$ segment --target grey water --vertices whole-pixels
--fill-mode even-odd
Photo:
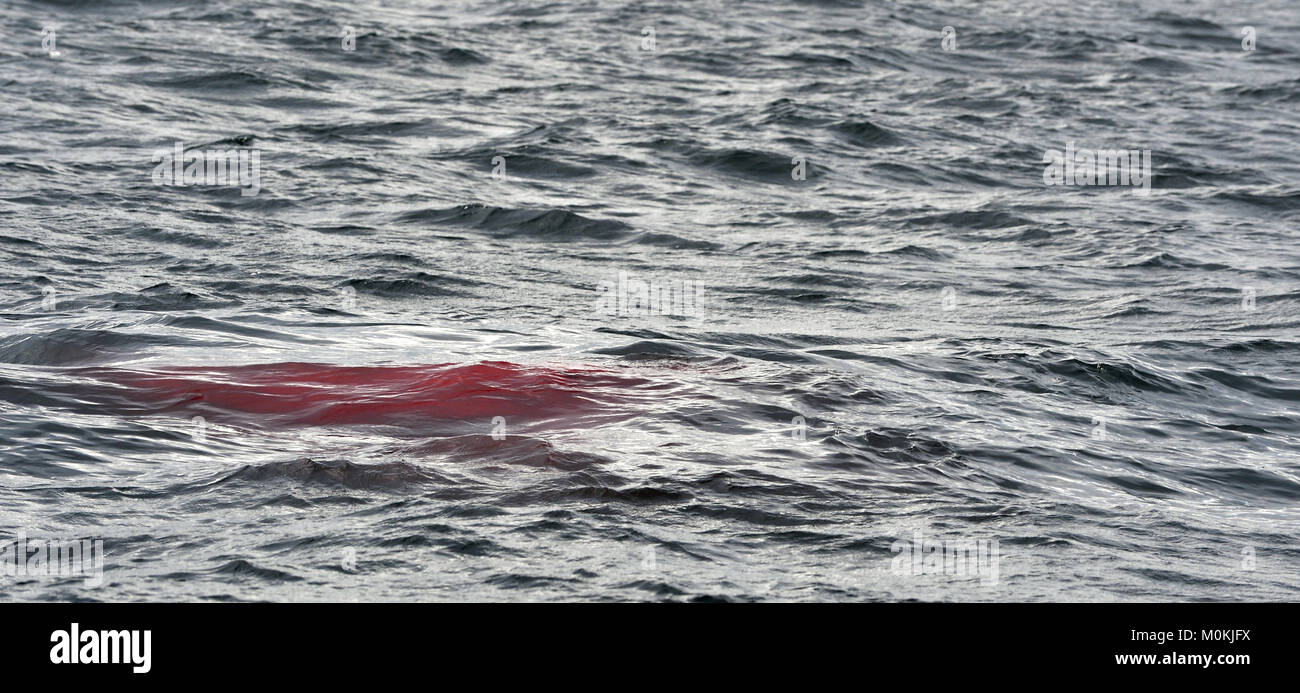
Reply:
[[[1300,245],[1300,6],[1292,1],[855,2],[372,2],[38,2],[6,0],[0,15],[0,541],[103,541],[103,583],[69,572],[9,569],[0,546],[0,598],[10,600],[195,601],[1260,601],[1300,597]],[[186,401],[96,381],[86,373],[205,368],[287,363],[393,366],[486,362],[607,371],[643,384],[602,405],[601,416],[520,421],[477,409],[384,422],[279,425],[262,411],[197,388]],[[1068,150],[1133,152],[1128,184],[1086,185],[1050,163]],[[176,143],[187,152],[254,151],[256,166],[217,183],[171,176]],[[353,406],[389,404],[399,393],[341,382],[308,390]],[[294,396],[261,394],[267,407],[296,407]],[[493,390],[505,408],[523,391]]]

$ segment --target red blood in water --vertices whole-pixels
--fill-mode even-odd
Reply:
[[[616,388],[634,386],[646,382],[594,368],[561,368],[494,362],[467,364],[350,367],[305,363],[286,363],[217,367],[174,367],[155,370],[89,369],[84,374],[131,388],[130,401],[154,411],[212,414],[251,415],[255,421],[284,425],[397,424],[427,419],[474,419],[495,417],[541,419],[586,412],[617,401]]]

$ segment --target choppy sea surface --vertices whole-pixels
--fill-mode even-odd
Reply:
[[[90,588],[79,575],[0,574],[0,598],[15,600],[673,600],[964,601],[1293,600],[1300,596],[1300,300],[1300,6],[1293,2],[1155,2],[371,2],[3,2],[0,16],[0,538],[103,540],[104,584]],[[1150,150],[1151,186],[1046,186],[1044,154],[1067,148]],[[258,194],[227,185],[156,185],[156,153],[182,148],[257,151]],[[899,558],[962,542],[988,549],[995,573]],[[665,313],[626,297],[649,285],[693,300]]]

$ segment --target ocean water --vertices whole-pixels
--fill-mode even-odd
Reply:
[[[1300,300],[1300,6],[1293,2],[743,2],[3,2],[0,13],[0,541],[102,546],[102,577],[0,560],[0,598],[11,600],[200,601],[664,600],[805,601],[1104,601],[1295,600],[1300,593]],[[1124,178],[1090,186],[1080,151],[1121,150]],[[208,152],[229,152],[234,180],[208,177]],[[186,158],[203,154],[204,168],[189,177]]]

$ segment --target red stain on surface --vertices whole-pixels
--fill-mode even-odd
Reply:
[[[646,381],[591,367],[550,367],[497,362],[464,364],[354,367],[307,363],[284,363],[213,367],[177,367],[148,370],[116,369],[86,369],[83,374],[127,388],[128,401],[149,412],[236,416],[270,424],[297,425],[400,424],[426,419],[489,419],[496,417],[537,420],[589,412],[620,402],[619,390],[642,384]]]

